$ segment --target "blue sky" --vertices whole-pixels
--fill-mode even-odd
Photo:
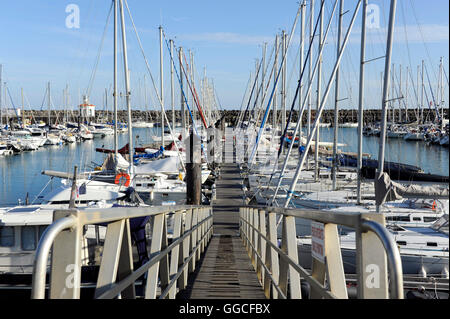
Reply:
[[[223,108],[239,109],[250,74],[255,68],[255,59],[262,56],[262,42],[267,42],[267,58],[271,55],[275,34],[291,29],[298,7],[297,1],[240,0],[216,1],[208,0],[180,1],[176,0],[158,1],[127,0],[154,78],[159,90],[159,25],[162,25],[168,38],[174,39],[176,45],[193,52],[196,69],[196,80],[203,76],[205,66],[208,78],[213,80],[220,103]],[[69,84],[71,105],[76,105],[87,87],[96,59],[111,2],[107,0],[41,0],[37,1],[21,0],[17,1],[3,1],[0,13],[0,62],[3,66],[3,81],[7,82],[15,106],[21,106],[20,87],[24,87],[26,108],[41,109],[47,81],[51,82],[53,104],[56,109],[61,107],[63,89]],[[404,80],[406,66],[412,68],[412,78],[416,81],[417,66],[424,58],[434,90],[437,84],[439,60],[443,56],[445,71],[448,77],[449,3],[445,0],[420,1],[416,0],[399,0],[397,8],[395,42],[392,62],[398,67],[402,64]],[[144,73],[146,80],[149,109],[155,109],[155,94],[129,18],[126,16],[129,66],[131,74],[132,96],[132,105],[137,108],[144,103]],[[342,106],[356,107],[358,89],[361,13],[359,13],[342,64],[341,98],[346,99]],[[110,20],[90,98],[99,108],[103,109],[103,92],[112,85],[112,20]],[[368,2],[380,7],[380,28],[368,30],[367,59],[384,56],[389,0],[374,0]],[[380,90],[384,59],[367,64],[366,90],[366,107],[379,108],[381,100]],[[298,25],[288,56],[288,106],[293,95],[299,72],[298,54],[299,30]],[[335,40],[337,24],[334,17],[324,54],[323,89],[326,85],[336,54]],[[64,23],[68,14],[65,10],[68,4],[76,4],[80,9],[80,28],[68,29]],[[165,105],[170,106],[169,57],[166,49],[164,55]],[[351,11],[344,16],[344,30],[348,26],[356,1],[346,0],[344,9]],[[326,0],[325,21],[326,26],[334,1]],[[123,71],[120,56],[119,71],[121,91],[123,86]],[[409,100],[415,99],[410,81]],[[200,91],[200,82],[196,81],[197,91]],[[445,93],[448,104],[448,86]],[[334,99],[332,93],[329,98],[330,103]],[[305,16],[309,17],[309,5]]]

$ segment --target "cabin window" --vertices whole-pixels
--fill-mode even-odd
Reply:
[[[397,221],[408,222],[410,221],[410,217],[408,216],[387,216],[386,219],[388,221]]]
[[[437,217],[424,217],[424,222],[432,222],[436,221]]]
[[[413,221],[421,221],[421,218],[419,217],[413,217]]]
[[[33,226],[24,226],[23,228],[22,226],[21,237],[21,245],[23,250],[35,250],[36,248],[36,228]]]
[[[0,227],[0,247],[10,247],[14,246],[14,227]]]
[[[39,226],[39,232],[38,236],[39,235],[38,239],[40,240],[45,230],[46,230],[47,226]]]
[[[438,246],[436,242],[427,242],[427,246],[436,247]]]
[[[406,246],[407,245],[406,241],[397,241],[398,246],[399,245]]]

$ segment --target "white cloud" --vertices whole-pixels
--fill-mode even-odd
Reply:
[[[443,43],[449,41],[449,25],[439,25],[431,24],[419,26],[417,25],[402,25],[396,24],[394,31],[394,43],[404,43],[408,42],[409,44],[426,43]],[[385,43],[387,35],[387,28],[381,28],[377,29],[367,29],[367,37],[370,38],[372,43]],[[351,41],[353,43],[360,41],[361,30],[357,28],[353,30]]]
[[[406,43],[406,38],[409,44],[420,43],[444,43],[449,41],[449,25],[441,25],[431,24],[419,26],[415,25],[407,25],[405,26],[397,24],[395,27],[394,41],[397,43]],[[258,45],[264,42],[273,43],[275,35],[253,35],[228,32],[211,32],[209,33],[203,33],[181,34],[177,36],[178,39],[183,40],[199,42],[210,42],[230,44]],[[368,40],[372,43],[386,43],[387,28],[380,28],[378,29],[367,29],[367,34]],[[350,38],[349,43],[360,43],[361,30],[359,26],[354,26]],[[337,33],[336,30],[330,30],[327,42],[334,42],[334,37]],[[298,37],[294,37],[293,44],[298,45],[299,41]],[[343,31],[346,32],[346,27]]]
[[[200,42],[214,42],[232,44],[244,44],[251,45],[260,44],[264,42],[273,42],[274,36],[252,35],[241,34],[237,33],[225,32],[215,32],[213,33],[208,33],[186,34],[182,34],[178,36],[179,39]]]

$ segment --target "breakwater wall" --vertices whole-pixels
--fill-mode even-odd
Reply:
[[[23,118],[33,122],[37,122],[42,121],[47,123],[50,117],[51,124],[62,123],[66,121],[77,122],[81,115],[78,110],[74,111],[52,110],[50,112],[46,110],[23,111]],[[388,120],[391,121],[393,117],[397,123],[401,117],[403,123],[408,119],[408,122],[415,122],[420,115],[420,111],[411,109],[407,113],[403,109],[400,114],[399,110],[389,110],[388,115]],[[160,111],[150,111],[132,110],[132,117],[133,121],[143,120],[156,123],[160,123]],[[358,120],[358,110],[339,110],[339,123],[356,123]],[[234,126],[237,122],[240,114],[239,110],[224,110],[219,112],[227,124]],[[364,123],[367,124],[381,122],[381,110],[364,110]],[[113,116],[111,111],[107,111],[97,110],[95,118],[90,119],[93,121],[113,120]],[[334,109],[323,110],[321,121],[325,123],[333,123],[334,113]],[[423,115],[424,119],[433,121],[436,116],[435,110],[423,109]],[[127,113],[124,109],[118,112],[118,118],[120,122],[126,122],[127,118]],[[2,123],[6,123],[7,120],[17,123],[18,120],[17,116],[7,118],[4,113],[2,116]],[[175,118],[178,123],[181,119],[181,111],[175,110]],[[169,121],[172,121],[172,111],[167,109],[166,114]],[[298,111],[295,111],[292,118],[293,123],[298,121]],[[311,121],[315,121],[316,111],[312,109],[311,114]],[[303,114],[302,123],[307,124],[307,115],[306,112]],[[272,124],[272,111],[270,111],[267,122]],[[445,118],[449,119],[449,109],[444,109]],[[281,118],[281,111],[277,111],[277,117],[279,121]],[[244,120],[248,119],[251,112],[247,112]],[[197,112],[193,114],[198,118]],[[263,114],[259,114],[261,119]]]

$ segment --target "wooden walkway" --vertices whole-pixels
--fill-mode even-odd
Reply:
[[[239,207],[244,205],[244,194],[242,188],[242,181],[238,165],[234,163],[225,163],[220,166],[220,177],[216,181],[216,199],[213,203],[213,224],[214,234],[208,247],[195,273],[191,274],[187,289],[179,293],[178,298],[193,299],[266,299],[263,290],[257,278],[256,274],[246,250],[239,235]]]

